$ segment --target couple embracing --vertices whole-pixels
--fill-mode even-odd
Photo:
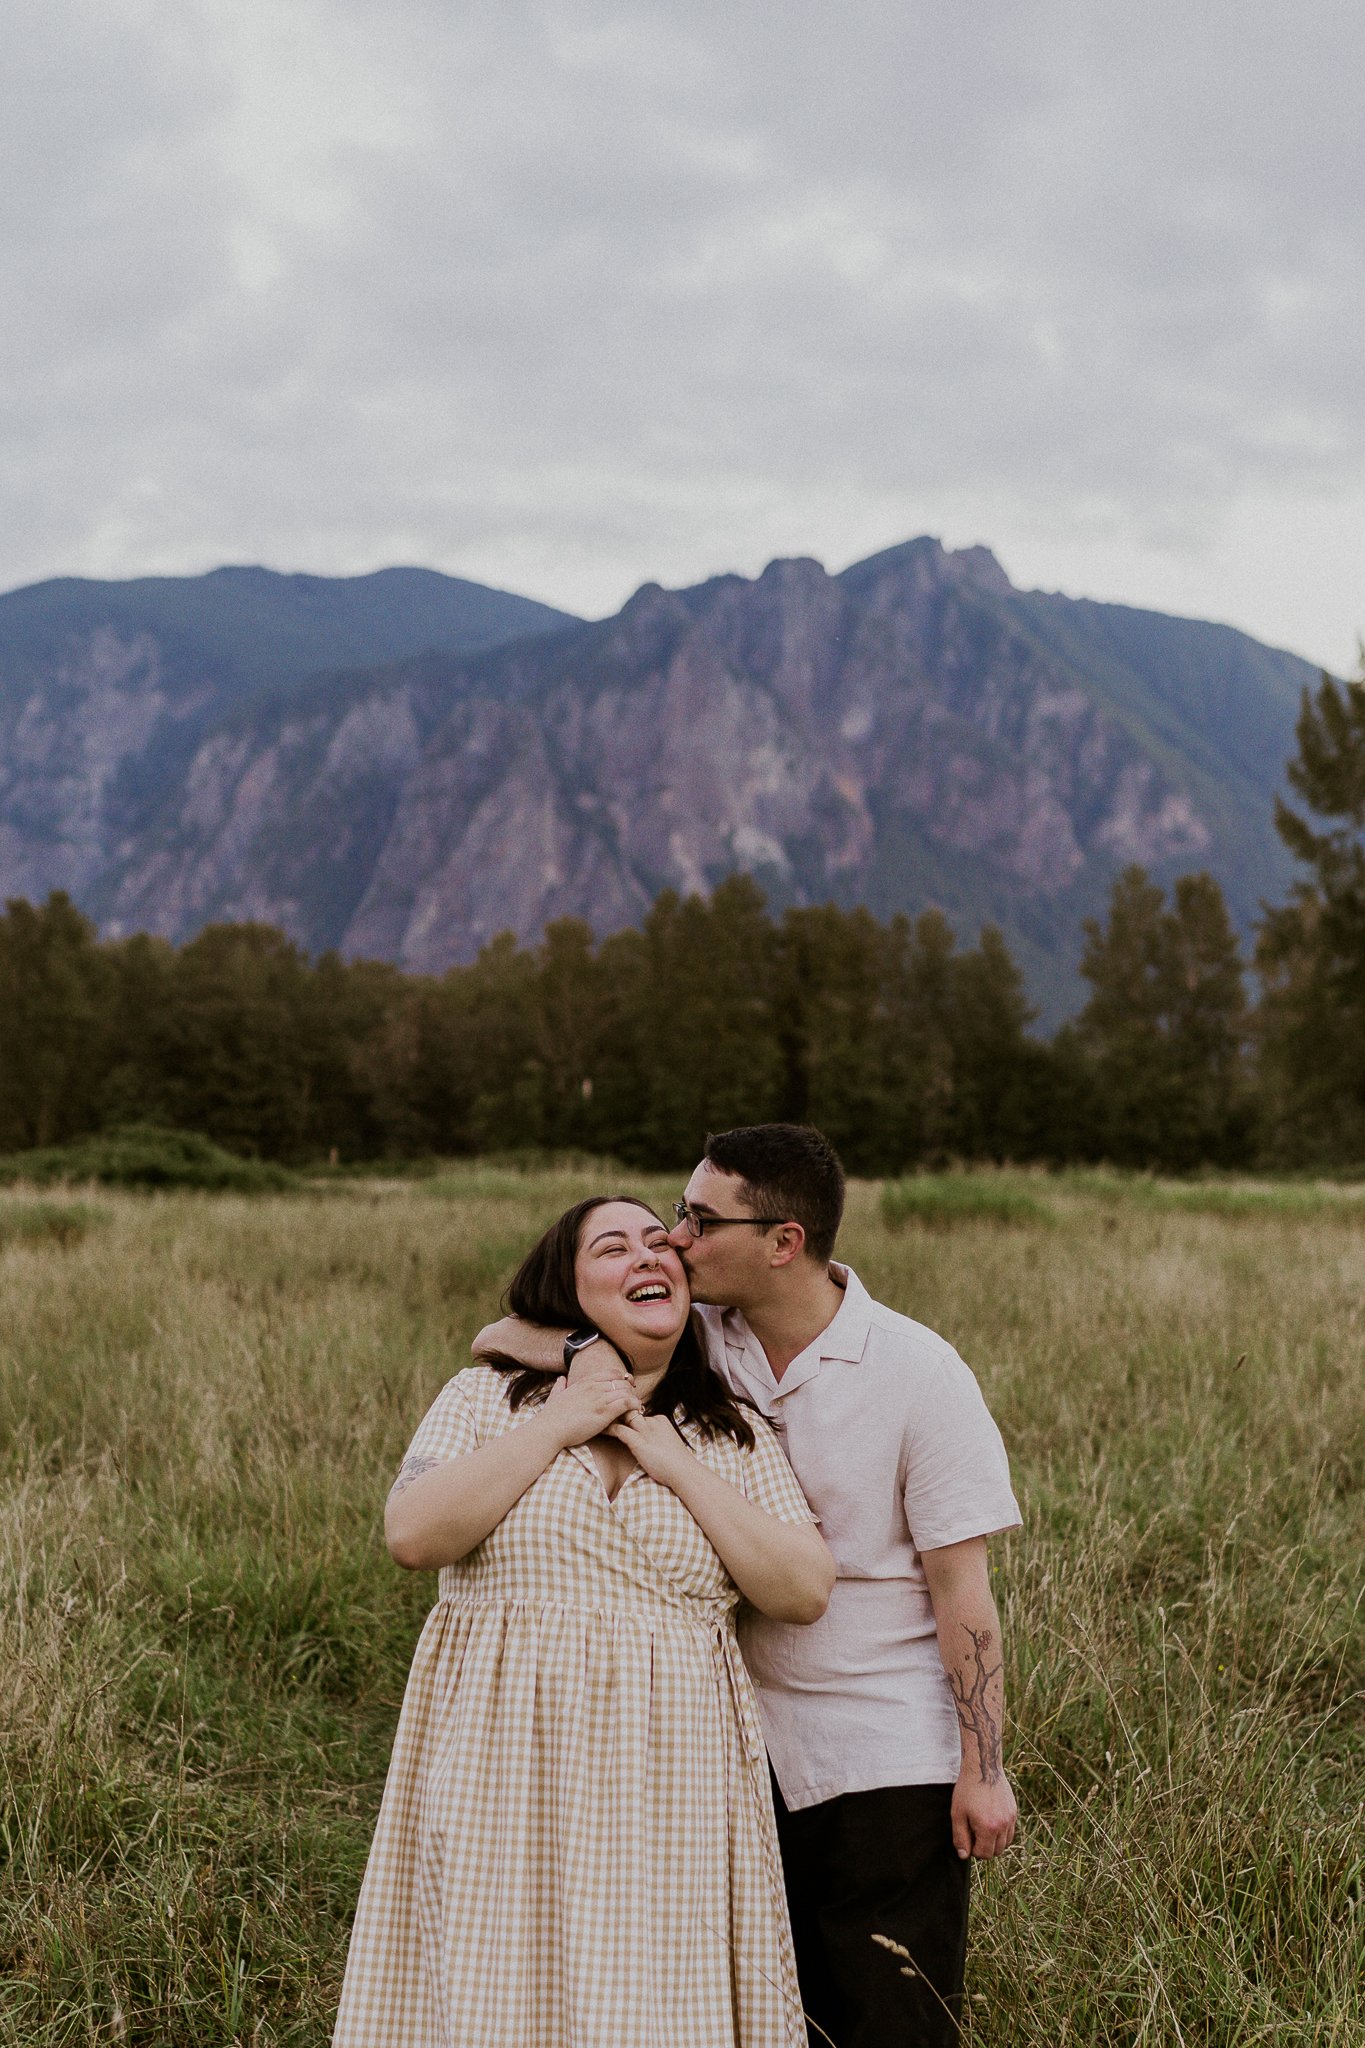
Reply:
[[[670,1228],[634,1197],[600,1197],[574,1205],[531,1250],[507,1292],[511,1313],[475,1341],[482,1364],[457,1374],[423,1420],[390,1495],[385,1532],[400,1565],[440,1571],[439,1596],[416,1651],[351,1944],[334,2048],[806,2048],[936,2048],[958,2040],[971,1859],[995,1856],[1013,1839],[1016,1806],[1003,1770],[1000,1627],[989,1587],[986,1537],[1019,1523],[1000,1437],[967,1366],[941,1337],[875,1302],[834,1254],[844,1175],[829,1143],[808,1127],[766,1124],[711,1137]]]

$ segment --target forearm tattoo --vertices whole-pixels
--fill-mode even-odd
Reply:
[[[417,1456],[406,1458],[390,1490],[390,1498],[400,1494],[418,1478],[444,1461],[436,1456]]]
[[[974,1629],[964,1624],[972,1642],[972,1652],[948,1677],[964,1739],[970,1738],[976,1743],[981,1778],[985,1783],[995,1784],[1003,1777],[1001,1721],[987,1697],[993,1683],[1002,1673],[1004,1661],[988,1662],[993,1643],[992,1631]]]

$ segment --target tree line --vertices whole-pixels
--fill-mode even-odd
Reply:
[[[505,935],[444,976],[413,976],[384,963],[306,957],[281,931],[261,924],[214,924],[180,947],[146,935],[105,942],[65,895],[9,903],[0,921],[0,1151],[50,1146],[137,1121],[199,1131],[237,1152],[288,1162],[581,1148],[639,1166],[677,1167],[695,1157],[706,1130],[773,1118],[818,1123],[856,1173],[887,1174],[952,1160],[1106,1161],[1178,1171],[1204,1166],[1335,1166],[1365,1163],[1365,679],[1305,693],[1288,781],[1311,816],[1280,803],[1277,826],[1304,870],[1287,903],[1264,914],[1248,964],[1216,880],[1188,874],[1168,892],[1134,866],[1116,881],[1106,919],[1086,923],[1081,970],[1090,992],[1082,1011],[1047,1042],[1036,1037],[1021,975],[996,928],[962,951],[940,912],[877,921],[866,909],[797,908],[775,919],[748,877],[731,877],[707,900],[660,895],[641,927],[598,940],[581,921],[559,920],[530,948]]]

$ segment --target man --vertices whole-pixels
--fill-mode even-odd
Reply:
[[[775,1123],[713,1135],[687,1186],[671,1241],[684,1260],[716,1369],[773,1422],[835,1558],[839,1576],[824,1619],[803,1627],[743,1614],[743,1653],[756,1682],[776,1785],[775,1800],[801,1989],[808,2016],[841,2048],[936,2048],[957,2041],[965,1955],[970,1859],[995,1857],[1013,1840],[1017,1808],[1002,1766],[1003,1696],[999,1622],[989,1585],[986,1537],[1019,1523],[1003,1446],[971,1372],[943,1338],[872,1300],[851,1270],[831,1262],[845,1194],[841,1163],[818,1131]],[[540,1338],[507,1321],[481,1333],[475,1351],[508,1350],[550,1366],[563,1333]]]

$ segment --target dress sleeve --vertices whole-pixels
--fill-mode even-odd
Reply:
[[[816,1521],[776,1435],[770,1424],[756,1413],[747,1416],[754,1431],[755,1442],[752,1451],[743,1453],[742,1485],[745,1496],[754,1506],[782,1521],[797,1524],[810,1524]]]
[[[465,1383],[477,1368],[468,1368],[451,1379],[441,1391],[421,1422],[408,1448],[403,1463],[405,1469],[416,1461],[425,1468],[478,1448],[479,1438],[472,1387]]]

